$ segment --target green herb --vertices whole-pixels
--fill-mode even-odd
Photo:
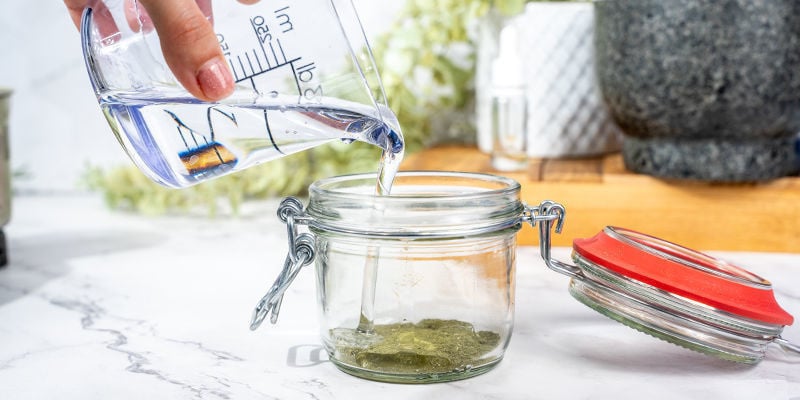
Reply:
[[[426,319],[415,324],[407,323],[376,325],[373,333],[360,335],[373,336],[363,341],[363,345],[359,346],[349,336],[344,340],[337,340],[337,332],[331,332],[335,342],[335,356],[340,362],[373,371],[385,373],[410,374],[442,373],[451,372],[461,369],[479,366],[490,359],[486,356],[497,347],[500,341],[500,334],[488,331],[475,331],[472,324],[455,320]]]

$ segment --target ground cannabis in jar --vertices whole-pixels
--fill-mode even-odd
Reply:
[[[497,347],[500,340],[500,334],[489,331],[476,331],[471,323],[454,320],[424,319],[417,323],[376,324],[372,333],[356,335],[370,336],[358,344],[350,338],[344,341],[342,335],[332,331],[335,342],[335,354],[339,361],[370,370],[391,373],[442,373],[483,364],[485,355]]]

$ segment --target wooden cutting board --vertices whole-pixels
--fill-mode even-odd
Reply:
[[[800,177],[788,177],[757,184],[717,184],[668,180],[632,173],[626,170],[619,154],[587,159],[533,160],[525,172],[503,173],[492,169],[487,155],[472,147],[449,146],[432,148],[412,154],[403,163],[403,170],[432,170],[482,172],[510,177],[522,183],[522,200],[533,206],[546,199],[562,203],[567,210],[564,229],[561,234],[552,236],[555,246],[571,246],[572,239],[592,236],[608,225],[630,228],[695,249],[711,250],[789,252],[800,253]],[[519,243],[528,245],[539,243],[534,230],[527,226],[519,236]]]

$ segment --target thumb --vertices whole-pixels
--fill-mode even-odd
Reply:
[[[210,17],[210,8],[208,0],[139,0],[144,6],[158,33],[166,62],[180,83],[193,95],[201,100],[212,101],[219,100],[231,94],[234,88],[233,78],[220,49],[219,44],[209,19],[203,14],[204,10]]]

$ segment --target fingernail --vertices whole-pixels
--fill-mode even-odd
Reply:
[[[233,78],[227,67],[220,58],[214,58],[202,66],[197,74],[197,80],[200,87],[206,97],[211,100],[218,100],[228,96],[233,91],[234,85]]]

